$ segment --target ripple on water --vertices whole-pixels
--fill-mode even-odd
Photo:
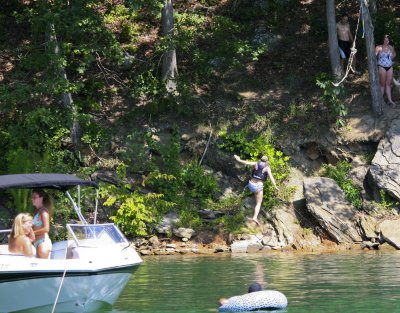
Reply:
[[[356,312],[400,312],[400,294],[397,289],[400,284],[400,254],[396,253],[367,252],[367,253],[317,254],[303,254],[285,253],[269,255],[247,255],[216,257],[173,257],[147,258],[131,280],[113,309],[114,313],[132,313],[183,312],[188,313],[217,312],[217,300],[221,297],[227,297],[245,293],[249,284],[254,281],[261,280],[268,282],[271,289],[279,290],[285,294],[290,302],[286,312],[292,313],[313,312],[321,313]]]

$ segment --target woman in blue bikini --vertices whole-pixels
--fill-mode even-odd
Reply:
[[[257,162],[253,161],[249,161],[241,160],[240,156],[234,155],[235,160],[240,163],[246,165],[250,165],[254,167],[252,174],[252,178],[249,181],[247,186],[250,190],[255,195],[256,205],[254,209],[254,214],[252,219],[255,223],[259,225],[258,219],[257,218],[260,211],[261,206],[263,198],[263,191],[264,183],[269,176],[271,182],[276,190],[278,190],[273,176],[271,170],[269,166],[268,157],[264,156]]]
[[[383,44],[376,47],[375,51],[377,58],[380,87],[383,96],[386,91],[387,98],[390,105],[395,105],[392,99],[391,94],[391,85],[393,77],[393,60],[396,56],[396,53],[391,41],[389,34],[384,36]]]
[[[53,204],[51,199],[47,193],[40,189],[34,189],[32,192],[32,198],[31,196],[32,203],[36,210],[33,219],[33,229],[35,236],[35,240],[33,244],[36,249],[37,257],[40,258],[48,258],[52,247],[52,243],[50,239],[48,234],[50,229],[50,218],[52,214],[53,210]]]

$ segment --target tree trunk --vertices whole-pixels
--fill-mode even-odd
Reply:
[[[369,0],[369,6],[370,14],[372,18],[373,20],[377,12],[377,9],[376,0]]]
[[[340,79],[342,77],[343,73],[342,67],[340,62],[340,58],[338,42],[337,36],[336,23],[335,0],[326,0],[326,11],[327,17],[328,35],[328,39],[329,53],[332,73],[336,79]]]
[[[166,87],[168,92],[175,92],[177,87],[176,86],[177,67],[176,52],[172,39],[173,35],[174,28],[173,13],[173,9],[172,0],[165,0],[164,5],[162,12],[162,34],[169,43],[169,49],[164,52],[162,60],[162,72],[161,79],[166,83]]]
[[[364,25],[365,29],[364,29],[368,63],[368,69],[369,75],[371,96],[372,106],[373,111],[376,115],[380,115],[382,113],[383,105],[383,97],[380,89],[378,71],[377,66],[377,62],[375,52],[375,46],[374,37],[373,33],[374,29],[368,7],[365,4],[364,0],[362,2],[362,8]]]
[[[62,95],[62,101],[63,105],[71,110],[72,118],[72,125],[70,129],[71,139],[72,144],[74,149],[78,150],[80,145],[81,131],[80,125],[77,119],[77,110],[75,106],[72,98],[72,94],[69,92],[64,92]],[[60,56],[60,49],[56,34],[55,27],[52,22],[49,27],[49,43],[50,47],[54,54],[58,57]],[[68,80],[65,69],[62,65],[57,64],[56,68],[57,74],[64,80],[68,83]]]

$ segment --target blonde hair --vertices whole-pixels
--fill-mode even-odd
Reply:
[[[265,155],[264,155],[261,157],[261,161],[264,162],[269,163],[269,160],[267,156]]]
[[[23,224],[27,221],[32,221],[32,217],[30,214],[26,213],[19,213],[15,218],[13,223],[12,228],[10,235],[11,238],[17,238],[18,236],[25,235],[25,230],[24,232]]]

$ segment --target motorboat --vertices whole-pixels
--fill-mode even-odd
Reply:
[[[74,200],[69,191],[76,186],[80,192],[80,186],[98,187],[96,182],[81,179],[72,175],[64,174],[16,174],[14,175],[0,175],[0,189],[21,188],[53,188],[66,193],[80,221],[66,226],[68,233],[68,240],[54,242],[49,259],[41,259],[34,257],[26,257],[22,255],[9,252],[7,245],[0,245],[0,312],[14,312],[19,311],[40,312],[92,312],[114,304],[134,272],[143,261],[116,225],[112,223],[97,224],[95,217],[91,223],[87,223],[78,201]],[[97,211],[97,202],[95,212]]]

